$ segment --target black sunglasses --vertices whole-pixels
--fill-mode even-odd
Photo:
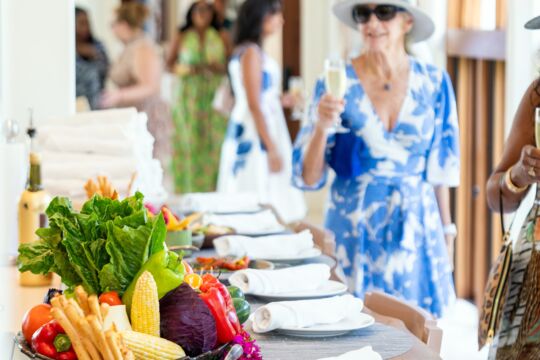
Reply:
[[[374,9],[366,5],[358,5],[353,8],[352,13],[353,20],[358,24],[364,24],[368,23],[373,13],[379,21],[390,21],[395,17],[398,12],[405,12],[405,9],[397,6],[391,5],[377,5]]]

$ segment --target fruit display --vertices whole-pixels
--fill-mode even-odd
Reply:
[[[52,289],[47,292],[44,304],[38,304],[26,313],[21,328],[21,348],[31,348],[32,353],[58,360],[198,359],[208,353],[220,359],[231,344],[254,342],[241,325],[249,315],[250,307],[239,290],[225,287],[213,274],[196,274],[179,254],[167,250],[165,239],[167,231],[162,212],[150,217],[143,203],[143,195],[137,192],[134,196],[121,200],[95,195],[77,212],[72,208],[69,199],[56,197],[48,207],[49,227],[38,230],[39,241],[19,247],[19,270],[39,274],[54,272],[61,277],[64,291]],[[257,358],[254,354],[246,354],[240,359]],[[255,351],[259,352],[258,346],[249,346]]]

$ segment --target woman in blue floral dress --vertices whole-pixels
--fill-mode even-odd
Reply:
[[[433,23],[426,15],[406,1],[372,1],[348,0],[337,4],[333,11],[340,20],[360,31],[363,37],[364,53],[346,65],[347,90],[343,101],[328,94],[323,80],[318,81],[314,93],[314,105],[310,123],[304,126],[297,139],[293,156],[295,185],[306,190],[317,190],[324,186],[330,167],[336,176],[331,188],[325,226],[336,234],[338,259],[349,282],[350,289],[359,297],[372,290],[379,290],[406,300],[440,316],[455,298],[451,264],[447,250],[453,246],[455,226],[451,224],[448,188],[459,184],[459,143],[455,96],[447,73],[406,54],[405,41],[421,41],[433,33]],[[331,131],[338,120],[349,132]]]

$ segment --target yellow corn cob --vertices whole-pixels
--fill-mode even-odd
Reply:
[[[120,333],[128,349],[130,349],[134,354],[136,360],[174,360],[182,358],[186,355],[181,346],[168,340],[161,338],[133,331],[124,331]]]
[[[132,301],[131,314],[131,318],[132,328],[134,331],[158,337],[160,336],[160,325],[159,302],[157,285],[151,273],[146,271],[138,278],[135,288]]]

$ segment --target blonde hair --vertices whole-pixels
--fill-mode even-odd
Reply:
[[[135,28],[142,29],[147,18],[149,14],[148,8],[144,5],[137,2],[129,2],[123,4],[116,9],[116,17],[117,21],[123,21],[127,23],[131,28]]]

